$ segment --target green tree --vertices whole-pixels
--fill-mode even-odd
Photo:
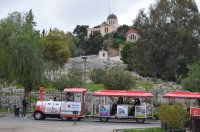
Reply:
[[[92,70],[90,74],[90,78],[93,82],[98,83],[103,83],[105,78],[106,70],[101,68],[96,68]]]
[[[54,29],[45,36],[43,37],[44,51],[44,56],[46,60],[47,64],[47,74],[49,78],[52,78],[52,73],[54,77],[54,72],[60,68],[62,68],[67,61],[70,56],[69,46],[68,46],[65,33],[62,31],[57,30],[59,29]]]
[[[75,68],[71,68],[68,74],[68,83],[69,87],[76,87],[74,88],[78,87],[82,87],[84,82],[83,81],[83,73],[80,69],[73,67]]]
[[[60,96],[62,100],[62,93],[64,90],[64,89],[68,87],[68,81],[67,83],[68,78],[67,75],[63,74],[60,75],[55,78],[54,79],[52,82],[54,88],[55,88],[60,92]]]
[[[199,88],[200,84],[200,61],[197,61],[199,62],[189,65],[188,66],[189,71],[187,76],[186,78],[182,80],[182,83],[181,81],[183,88],[184,86],[184,89],[195,92],[200,92],[200,86]]]
[[[4,58],[5,61],[4,66],[6,66],[6,70],[8,78],[7,79],[11,80],[20,84],[25,87],[25,96],[28,96],[29,93],[35,84],[39,81],[42,76],[43,72],[43,59],[42,54],[43,48],[41,44],[41,41],[39,32],[35,30],[34,29],[27,20],[27,18],[30,14],[29,12],[25,15],[24,15],[18,12],[15,12],[10,14],[7,18],[3,19],[0,24],[0,31],[2,34],[0,35],[1,45],[3,50]],[[34,18],[33,13],[32,16]]]
[[[67,74],[61,74],[56,77],[53,82],[53,86],[58,90],[61,92],[66,88],[70,87],[71,88],[82,87],[83,85],[83,74],[80,70],[80,69],[75,68],[71,68]]]
[[[124,24],[124,25],[121,26],[117,28],[117,34],[118,38],[119,38],[125,41],[126,39],[126,33],[129,29],[129,26]]]
[[[7,18],[0,20],[0,52],[1,60],[0,65],[1,69],[0,74],[1,80],[9,80],[8,62],[9,60],[8,56],[10,51],[9,50],[9,39],[12,34],[17,32],[22,26],[23,22],[22,21],[22,14],[18,12],[14,12],[10,14],[9,15]]]
[[[129,42],[125,44],[121,52],[121,59],[126,65],[127,63],[129,67],[132,71],[134,69],[135,71],[136,67],[135,64],[136,66],[136,59],[135,61],[136,57],[134,55],[136,54],[132,52],[137,52],[135,50],[136,44],[132,42]]]
[[[87,39],[87,28],[90,26],[86,25],[77,25],[73,32],[74,35],[79,38],[78,44],[77,42],[76,45],[77,43],[76,47],[80,49],[81,48],[82,48],[85,43],[85,42]]]
[[[36,27],[36,22],[34,22],[34,16],[32,10],[33,9],[29,10],[28,14],[27,12],[26,15],[25,21],[26,19],[25,23],[31,27],[32,29],[35,25]]]
[[[145,14],[141,9],[134,23],[134,27],[139,31],[140,37],[139,41],[137,42],[136,51],[141,51],[139,56],[135,53],[133,53],[133,58],[138,58],[134,60],[136,60],[137,65],[137,70],[145,76],[159,77],[159,78],[167,80],[175,80],[185,77],[188,71],[187,68],[187,64],[191,64],[195,58],[198,58],[200,53],[198,47],[200,35],[200,15],[197,7],[195,1],[181,0],[160,0],[150,7],[149,11],[149,15]]]
[[[73,34],[74,34],[80,39],[86,38],[87,36],[87,28],[90,26],[86,25],[77,25],[73,32]]]
[[[89,39],[88,39],[85,41],[83,46],[82,47],[83,51],[84,49],[86,53],[88,55],[94,54],[98,54],[98,53],[103,47],[103,38],[100,32],[93,32],[95,33],[91,34],[90,35]]]
[[[121,68],[119,67],[112,67],[112,68],[107,70],[105,76],[104,81],[104,85],[106,89],[124,90],[128,90],[135,85],[135,81],[134,77],[129,73],[131,72],[125,71]]]
[[[70,54],[71,52],[70,56],[74,56],[74,52],[76,48],[76,46],[79,41],[78,37],[74,36],[69,32],[70,33],[66,33],[66,37],[67,45],[69,46]]]

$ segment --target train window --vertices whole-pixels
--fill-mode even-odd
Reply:
[[[69,93],[71,92],[67,93],[66,94],[66,101],[74,101],[74,93]]]
[[[81,101],[81,93],[74,93],[74,101]]]

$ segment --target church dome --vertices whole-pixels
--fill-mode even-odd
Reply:
[[[112,13],[113,14],[111,14],[106,18],[109,19],[117,19],[117,16],[116,15]]]

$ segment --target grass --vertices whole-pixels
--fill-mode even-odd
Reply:
[[[89,89],[87,90],[94,92],[92,91],[97,91],[103,89],[104,89],[104,84],[100,84],[91,83],[87,84],[86,84],[85,88]]]
[[[0,112],[7,112],[8,111],[6,107],[1,107],[0,110]]]
[[[98,90],[105,89],[104,84],[97,84],[93,83],[89,83],[87,84],[86,84],[85,88],[89,89],[88,90],[93,92]],[[136,82],[136,85],[133,87],[134,89],[138,87],[144,87],[148,92],[148,89],[150,89],[157,83],[153,82]]]
[[[136,83],[134,87],[134,88],[143,87],[147,90],[152,88],[156,83],[154,82],[136,82]]]
[[[124,129],[123,132],[163,132],[162,128],[146,128],[144,129],[134,129],[128,130]]]

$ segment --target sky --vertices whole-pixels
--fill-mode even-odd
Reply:
[[[132,25],[132,21],[136,18],[139,10],[144,8],[147,13],[150,4],[154,4],[156,0],[0,0],[0,19],[7,17],[9,13],[16,11],[24,13],[32,9],[35,18],[35,22],[37,22],[37,26],[36,29],[42,31],[43,29],[48,30],[51,28],[57,28],[66,32],[68,31],[72,32],[76,25],[88,25],[92,27],[99,25],[106,20],[109,13],[113,13],[117,16],[119,25],[127,24],[125,25]],[[200,0],[195,0],[198,6],[200,11]]]

